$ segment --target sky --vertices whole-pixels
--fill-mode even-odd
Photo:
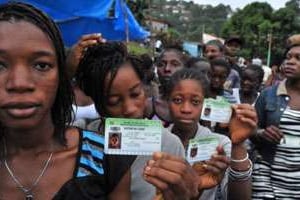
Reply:
[[[222,3],[225,5],[230,5],[232,9],[241,8],[242,8],[248,4],[254,2],[268,2],[274,9],[278,9],[285,6],[285,3],[289,1],[287,0],[225,0],[227,1],[221,0],[192,0],[196,3],[201,4],[209,4],[215,6],[221,3]]]

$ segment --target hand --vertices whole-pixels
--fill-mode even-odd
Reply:
[[[91,46],[98,43],[105,43],[106,41],[106,40],[102,38],[101,34],[97,33],[93,33],[95,34],[89,34],[83,35],[77,43],[72,46],[68,55],[66,59],[66,63],[69,70],[72,76],[75,72],[76,72],[77,68],[81,58],[82,58],[84,51],[87,47]]]
[[[161,191],[163,196],[164,200],[185,200],[197,197],[199,193],[198,190],[197,174],[187,162],[182,158],[175,156],[170,155],[166,153],[158,152],[153,154],[153,159],[148,161],[145,167],[143,175],[145,180],[156,187]]]
[[[279,144],[282,138],[283,138],[283,134],[278,127],[277,127],[273,125],[270,126],[265,129],[260,133],[259,132],[259,136],[274,144]]]
[[[218,146],[217,149],[217,153],[213,155],[211,159],[205,162],[205,164],[201,163],[197,164],[197,163],[193,165],[193,169],[197,172],[198,176],[198,190],[202,190],[207,189],[214,187],[219,184],[222,180],[227,169],[230,163],[230,159],[226,156],[224,149],[220,146]]]
[[[233,115],[230,121],[229,128],[230,135],[232,143],[233,144],[239,144],[244,142],[254,131],[257,127],[258,118],[255,109],[249,104],[238,104],[232,106],[233,108]]]

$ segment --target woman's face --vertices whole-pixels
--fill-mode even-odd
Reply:
[[[246,69],[242,72],[241,81],[241,90],[246,93],[250,93],[254,91],[258,92],[259,84],[258,77],[255,71],[254,71],[250,69]]]
[[[187,80],[181,80],[174,88],[169,98],[169,106],[172,117],[175,125],[188,128],[189,126],[197,124],[200,118],[203,102],[204,97],[202,89],[199,82],[195,80],[185,79]]]
[[[146,101],[146,98],[142,82],[134,70],[131,64],[125,64],[120,67],[113,81],[110,89],[108,92],[108,97],[106,105],[106,110],[109,117],[129,118],[133,118],[137,119],[139,118],[143,118]],[[107,86],[109,82],[109,79],[106,79],[105,86]]]
[[[288,52],[286,56],[285,64],[283,66],[283,71],[286,77],[289,78],[295,78],[299,79],[300,77],[300,46],[296,46],[296,47],[291,48]]]
[[[2,21],[0,24],[0,118],[1,122],[5,127],[19,129],[29,129],[45,123],[51,122],[51,108],[54,102],[57,90],[59,80],[58,75],[57,57],[52,43],[46,34],[36,26],[25,21],[11,22]]]

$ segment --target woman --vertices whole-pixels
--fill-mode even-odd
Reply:
[[[300,46],[297,44],[288,48],[285,54],[285,63],[283,69],[286,79],[277,85],[274,85],[262,91],[256,103],[255,107],[257,111],[259,120],[258,125],[260,129],[253,141],[258,151],[257,159],[254,165],[253,182],[253,199],[263,199],[267,198],[274,199],[300,199],[300,188],[298,183],[300,179],[299,172],[300,169],[299,164],[300,160],[299,155],[300,150],[299,146],[300,142],[300,91]]]
[[[9,3],[0,6],[0,120],[1,127],[0,140],[0,162],[0,199],[104,199],[108,198],[113,199],[130,199],[129,188],[130,178],[129,163],[119,170],[117,174],[111,167],[112,160],[106,158],[101,150],[103,146],[103,138],[95,133],[74,128],[68,126],[72,116],[72,102],[74,97],[65,70],[65,58],[62,40],[55,23],[40,11],[29,5],[21,3]]]

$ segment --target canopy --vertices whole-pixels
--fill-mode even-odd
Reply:
[[[124,1],[125,0],[74,0],[70,1],[62,0],[23,0],[22,2],[29,3],[42,10],[52,17],[58,25],[61,31],[66,46],[72,46],[83,34],[94,33],[100,33],[108,40],[120,41],[129,40],[143,40],[149,36],[149,32],[145,31],[138,23],[135,19],[134,16]],[[0,3],[9,2],[6,0],[0,0]]]

